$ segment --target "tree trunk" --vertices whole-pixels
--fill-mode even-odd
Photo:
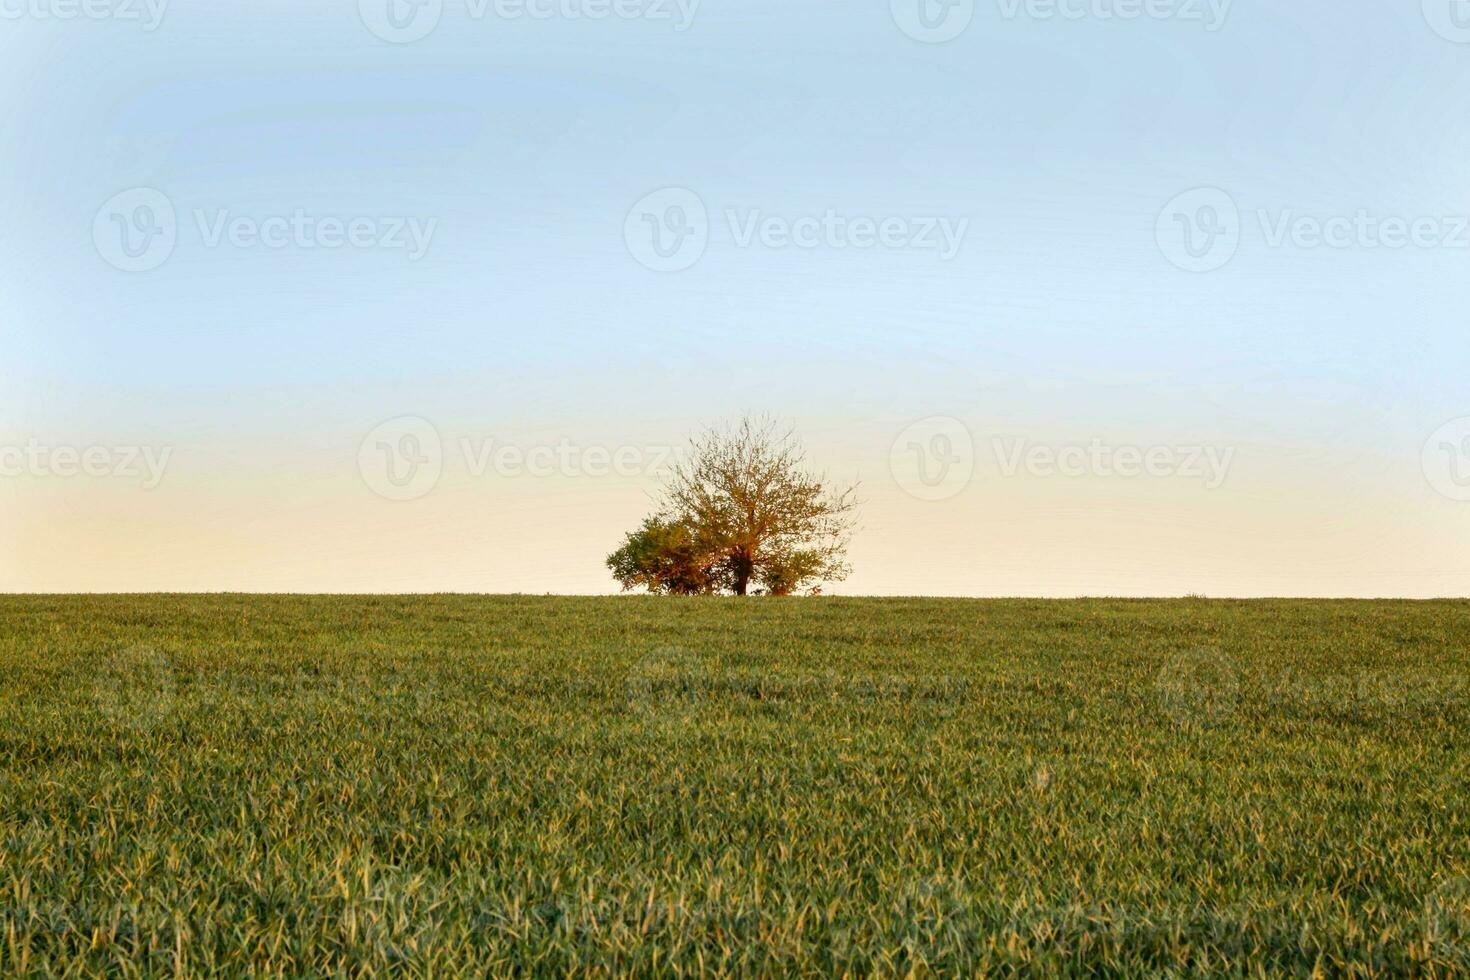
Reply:
[[[753,569],[753,560],[750,554],[746,549],[741,548],[736,550],[733,556],[733,563],[735,575],[734,591],[737,596],[747,596],[748,588]]]

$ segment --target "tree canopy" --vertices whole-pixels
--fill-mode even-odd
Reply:
[[[734,426],[708,429],[696,436],[668,479],[658,511],[625,537],[623,545],[606,559],[609,568],[625,590],[641,588],[657,594],[748,594],[752,589],[770,596],[819,591],[824,582],[839,581],[847,575],[846,549],[856,506],[855,487],[832,488],[823,476],[808,471],[805,454],[794,434],[771,420],[746,417]]]

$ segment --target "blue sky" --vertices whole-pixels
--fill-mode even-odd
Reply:
[[[0,442],[172,446],[169,478],[152,489],[27,472],[0,488],[12,516],[0,588],[610,589],[599,559],[640,515],[656,480],[465,475],[452,459],[434,499],[387,503],[366,490],[353,462],[364,435],[388,418],[427,417],[451,446],[462,436],[521,444],[672,444],[696,424],[755,409],[793,419],[819,465],[862,481],[869,504],[847,591],[1057,594],[1213,590],[1236,594],[1464,594],[1470,505],[1437,492],[1420,456],[1431,432],[1470,413],[1466,327],[1470,55],[1446,4],[1153,2],[1155,15],[1124,19],[1113,0],[977,2],[967,27],[942,44],[908,37],[903,3],[626,2],[634,16],[506,15],[449,0],[426,37],[396,44],[372,33],[373,4],[173,0],[152,31],[129,0],[94,0],[108,18],[57,19],[67,0],[0,2],[0,190],[2,194]],[[1232,479],[1210,492],[1163,482],[995,476],[991,439],[1003,436],[1037,443],[1233,447]],[[915,501],[887,461],[898,433],[931,417],[961,420],[980,459],[973,482],[942,501]],[[692,193],[708,217],[707,242],[691,267],[665,273],[642,266],[624,232],[637,203],[669,187]],[[173,207],[175,244],[161,265],[132,273],[111,265],[92,232],[113,196],[143,187]],[[1224,192],[1239,241],[1217,269],[1190,271],[1160,212],[1200,187]],[[771,247],[740,236],[753,220],[785,229],[830,212],[846,225],[895,221],[897,247]],[[364,247],[261,246],[249,233],[292,217],[364,228]],[[965,229],[952,258],[914,242],[940,220]],[[1425,245],[1381,246],[1383,222],[1422,223]],[[1312,227],[1355,219],[1344,247],[1314,244]],[[432,230],[422,255],[389,244],[397,227]],[[241,220],[243,245],[210,233]],[[402,549],[365,557],[360,537]],[[527,566],[529,541],[553,543]]]

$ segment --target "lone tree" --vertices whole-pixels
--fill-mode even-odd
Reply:
[[[659,511],[644,521],[606,561],[625,591],[642,587],[655,594],[748,594],[753,586],[767,595],[789,595],[798,591],[819,592],[822,582],[843,580],[850,570],[844,558],[856,503],[854,487],[828,488],[824,477],[807,471],[805,455],[793,433],[770,420],[746,418],[733,427],[709,429],[692,439],[687,456],[679,462],[668,481]]]

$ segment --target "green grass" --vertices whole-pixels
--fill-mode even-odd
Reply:
[[[0,597],[0,974],[704,974],[965,973],[1456,975],[1470,966],[1470,603],[414,598],[220,597]]]

